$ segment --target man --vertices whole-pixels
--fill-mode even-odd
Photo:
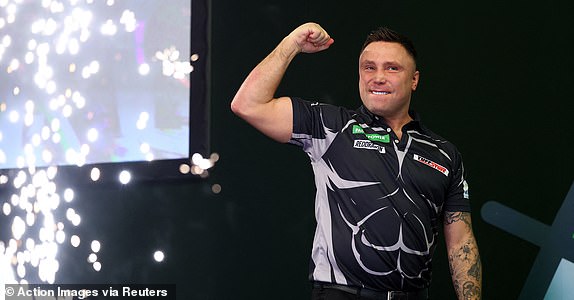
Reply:
[[[357,111],[292,97],[275,98],[274,94],[291,61],[300,53],[315,53],[329,48],[335,42],[322,27],[314,23],[306,23],[295,29],[249,74],[231,103],[232,111],[266,135],[280,142],[298,145],[309,155],[315,176],[316,188],[316,228],[311,259],[310,278],[313,282],[313,299],[427,299],[431,275],[432,256],[437,243],[438,231],[442,220],[453,283],[458,299],[480,299],[482,275],[478,247],[472,231],[468,193],[461,156],[455,146],[425,128],[414,112],[409,110],[412,92],[416,90],[420,74],[416,67],[416,53],[413,45],[406,37],[386,28],[377,29],[367,37],[359,58],[359,92],[363,104]]]

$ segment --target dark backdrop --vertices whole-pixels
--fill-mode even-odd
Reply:
[[[212,2],[211,93],[211,149],[222,157],[205,181],[134,183],[127,186],[99,186],[82,188],[77,193],[85,238],[101,239],[103,246],[99,258],[104,268],[96,274],[85,261],[86,254],[76,248],[63,253],[75,264],[63,263],[58,279],[100,282],[177,283],[179,299],[309,299],[308,264],[314,227],[313,204],[314,190],[313,179],[307,156],[298,148],[270,141],[231,113],[229,103],[246,75],[286,34],[303,22],[317,21],[334,37],[335,43],[328,51],[312,55],[299,55],[291,66],[279,90],[279,95],[295,95],[354,108],[360,104],[357,91],[357,60],[360,47],[367,33],[376,26],[385,25],[412,37],[420,54],[421,82],[412,103],[429,127],[458,146],[465,160],[471,192],[474,228],[484,264],[484,299],[517,299],[523,287],[540,248],[486,222],[481,217],[481,208],[487,201],[497,201],[548,225],[552,223],[573,181],[572,138],[572,39],[574,35],[571,0],[526,3],[521,1],[373,1],[251,1],[220,0]],[[434,260],[433,299],[455,299],[442,240]],[[166,250],[166,261],[160,265],[152,262],[151,255],[156,247]],[[219,194],[211,192],[215,183],[223,188]]]

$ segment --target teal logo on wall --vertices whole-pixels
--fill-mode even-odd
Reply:
[[[545,224],[495,201],[490,201],[484,204],[481,210],[482,217],[487,222],[536,245],[540,246],[540,250],[524,286],[519,299],[542,299],[546,300],[563,299],[571,299],[574,294],[574,245],[574,183],[573,183],[551,226]]]

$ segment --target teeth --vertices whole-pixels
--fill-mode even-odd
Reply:
[[[374,91],[371,93],[378,95],[387,95],[391,93],[389,92],[380,92]]]

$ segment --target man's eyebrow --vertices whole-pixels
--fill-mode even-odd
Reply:
[[[376,63],[372,60],[365,60],[361,61],[361,64],[372,64]]]
[[[400,66],[404,66],[399,61],[395,60],[390,60],[392,61],[386,61],[382,62],[382,65],[386,65],[385,66],[389,65]],[[367,65],[372,64],[376,65],[377,63],[376,61],[368,59],[367,59],[360,62],[360,65]]]
[[[396,60],[391,60],[393,61],[386,61],[382,64],[387,65],[389,64],[402,66],[402,63]]]

